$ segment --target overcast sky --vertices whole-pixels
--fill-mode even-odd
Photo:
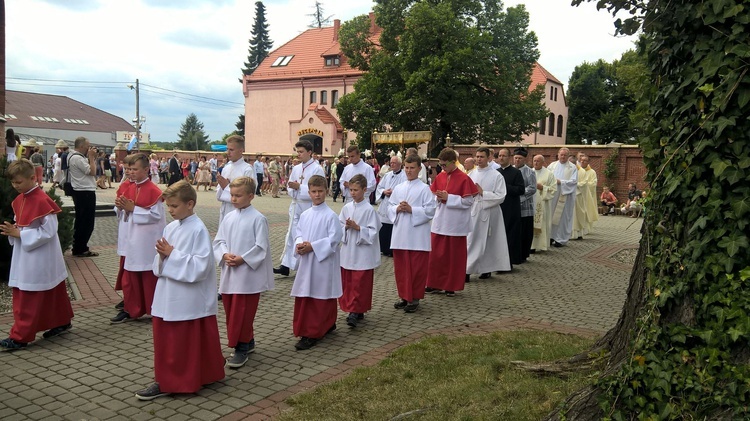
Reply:
[[[135,93],[127,85],[140,80],[140,113],[147,118],[143,130],[150,133],[152,140],[175,141],[181,125],[192,111],[203,124],[212,141],[232,131],[244,107],[239,77],[246,57],[255,8],[253,0],[6,0],[6,65],[7,89],[63,95],[131,121],[135,116]],[[539,38],[540,63],[566,85],[575,66],[585,61],[617,59],[633,45],[633,38],[614,38],[613,18],[605,11],[596,11],[594,4],[587,3],[577,8],[570,6],[570,0],[511,0],[504,3],[506,7],[524,2],[530,14],[530,28]],[[275,49],[305,30],[310,23],[315,0],[265,0],[266,16]],[[374,3],[366,0],[321,0],[326,14],[345,21],[370,11]]]

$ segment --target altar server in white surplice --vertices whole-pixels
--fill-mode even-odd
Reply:
[[[220,174],[217,174],[217,187],[216,198],[221,202],[221,206],[219,214],[219,225],[227,213],[233,211],[234,207],[231,202],[230,192],[228,186],[230,182],[236,178],[244,176],[251,178],[257,182],[255,171],[251,165],[245,162],[242,155],[245,149],[243,136],[233,135],[227,138],[226,143],[227,147],[226,152],[228,161],[225,165]]]
[[[353,199],[342,208],[339,218],[343,232],[341,251],[341,271],[343,294],[339,299],[339,306],[342,311],[348,313],[347,324],[352,327],[357,327],[359,320],[364,319],[364,313],[372,308],[373,281],[374,269],[380,265],[380,252],[379,241],[380,219],[375,210],[365,198],[365,190],[368,182],[365,177],[358,174],[351,178],[349,182],[349,189]]]
[[[393,221],[389,219],[387,210],[390,202],[390,197],[394,188],[406,180],[405,172],[402,169],[402,162],[400,157],[394,155],[390,160],[390,166],[391,170],[383,176],[378,185],[376,191],[376,204],[380,204],[377,210],[382,225],[379,234],[380,246],[380,250],[383,255],[391,258],[393,254],[390,246],[393,226]]]
[[[416,311],[419,305],[419,300],[424,298],[428,264],[431,247],[431,223],[436,211],[436,205],[435,197],[428,185],[422,182],[418,177],[421,166],[421,159],[415,154],[406,156],[404,163],[404,170],[407,180],[394,188],[388,208],[388,216],[394,223],[391,245],[394,260],[393,265],[398,294],[400,298],[393,306],[397,309],[402,309],[406,312],[411,313]]]
[[[163,236],[156,244],[157,253],[153,263],[153,271],[158,278],[152,306],[155,384],[137,392],[135,396],[142,400],[149,400],[171,393],[195,393],[205,385],[224,379],[224,359],[222,355],[217,319],[216,269],[211,239],[205,225],[193,211],[197,198],[197,193],[187,181],[181,180],[168,187],[163,196],[168,210],[174,220],[164,228]]]
[[[569,148],[561,148],[558,152],[558,160],[549,164],[547,168],[554,174],[558,188],[552,200],[552,216],[551,239],[555,247],[562,247],[570,240],[573,228],[573,221],[575,206],[575,201],[578,184],[578,172],[575,164],[568,162]]]
[[[375,191],[377,183],[373,167],[371,166],[361,159],[360,151],[356,145],[352,145],[347,148],[347,155],[350,163],[345,168],[339,180],[340,186],[344,200],[344,204],[352,200],[348,185],[349,181],[354,175],[359,174],[363,175],[367,181],[367,189],[365,193],[365,197],[369,197],[370,193]]]
[[[295,252],[298,256],[299,266],[291,291],[291,296],[295,297],[293,324],[294,335],[302,339],[294,346],[299,350],[306,350],[313,346],[328,333],[336,329],[337,300],[342,294],[340,255],[340,244],[343,232],[338,215],[325,204],[327,185],[326,177],[315,175],[308,180],[308,190],[313,206],[301,214],[296,230],[295,243]]]
[[[506,190],[504,177],[497,171],[489,167],[490,153],[489,149],[485,147],[479,147],[475,154],[476,167],[469,175],[471,179],[477,186],[479,193],[475,198],[471,211],[471,219],[472,229],[467,238],[467,280],[470,274],[480,274],[479,279],[486,279],[491,276],[491,272],[511,270],[507,239],[504,226],[503,215],[499,205],[505,200]]]
[[[543,155],[536,155],[533,159],[533,167],[536,175],[537,185],[537,190],[535,200],[534,231],[534,238],[532,242],[532,251],[544,251],[548,250],[550,239],[552,220],[552,210],[551,208],[552,200],[557,190],[557,182],[553,173],[544,166],[545,161]]]
[[[289,221],[288,230],[285,239],[285,243],[280,266],[273,269],[274,273],[288,276],[291,270],[297,270],[297,257],[294,243],[298,222],[302,213],[312,206],[312,202],[308,191],[308,182],[310,178],[316,175],[325,177],[323,170],[316,160],[312,158],[313,150],[312,143],[306,140],[302,140],[297,142],[295,146],[299,159],[301,163],[294,166],[288,177],[287,188],[287,193],[292,199],[289,209]]]
[[[248,361],[248,354],[255,350],[254,330],[253,325],[259,302],[260,293],[274,289],[274,279],[270,246],[268,221],[251,203],[255,196],[256,186],[254,180],[248,177],[239,177],[232,181],[229,186],[235,210],[227,214],[219,228],[213,243],[214,256],[221,269],[221,276],[219,289],[226,316],[228,346],[234,348],[235,352],[227,359],[227,366],[231,368],[240,368]]]

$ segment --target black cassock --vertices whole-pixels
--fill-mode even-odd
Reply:
[[[502,174],[505,181],[507,193],[504,201],[501,205],[508,244],[509,256],[511,264],[518,264],[523,263],[521,233],[521,212],[520,197],[524,195],[525,191],[525,184],[521,171],[511,165],[505,168],[499,168],[498,171]]]

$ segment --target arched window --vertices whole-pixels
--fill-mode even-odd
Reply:
[[[327,99],[328,93],[326,90],[322,90],[321,92],[320,101],[321,104],[327,104]]]
[[[336,108],[338,104],[339,100],[339,97],[338,90],[332,90],[331,93],[332,97],[331,102],[332,108]]]
[[[548,120],[548,135],[553,136],[554,134],[555,121],[555,117],[554,113],[550,113]]]
[[[542,118],[539,123],[539,133],[543,135],[544,134],[546,133],[546,118]]]
[[[316,91],[311,91],[310,94],[310,101],[308,101],[312,104],[317,102],[317,95]]]
[[[553,101],[555,100],[554,95],[554,87],[552,86],[550,86],[550,93],[549,98],[552,102]]]
[[[561,115],[560,114],[557,118],[557,137],[562,137],[563,129],[563,116]]]

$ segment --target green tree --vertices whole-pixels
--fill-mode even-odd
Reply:
[[[306,15],[312,18],[312,21],[310,25],[307,26],[310,28],[321,28],[326,25],[330,25],[330,20],[333,15],[324,16],[325,14],[322,3],[316,0],[315,2],[314,9],[315,9],[313,13]]]
[[[378,41],[371,38],[368,16],[360,16],[342,25],[340,36],[342,50],[352,66],[367,71],[355,85],[354,92],[343,97],[339,103],[338,111],[343,125],[358,132],[361,146],[369,147],[369,133],[375,130],[431,130],[436,140],[444,139],[449,134],[455,143],[471,143],[481,141],[494,144],[520,139],[522,135],[534,131],[537,122],[547,114],[541,102],[543,94],[541,87],[529,93],[529,81],[533,66],[539,55],[535,33],[528,31],[528,14],[523,5],[503,10],[502,4],[472,0],[411,1],[400,2],[378,1],[374,9],[382,31]]]
[[[602,420],[713,419],[750,419],[750,375],[750,260],[749,245],[750,183],[750,13],[744,0],[674,0],[667,2],[639,0],[609,0],[596,3],[614,14],[628,11],[631,18],[615,21],[617,32],[631,34],[642,28],[649,80],[655,94],[648,98],[647,124],[639,144],[643,152],[650,192],[640,245],[622,313],[616,325],[596,344],[592,354],[603,355],[601,370],[592,385],[575,393],[548,419]],[[584,355],[569,363],[589,359]],[[573,0],[574,6],[588,0]]]
[[[207,150],[208,141],[208,137],[205,133],[203,123],[198,120],[197,116],[193,113],[191,113],[182,125],[178,136],[179,140],[176,144],[176,148],[183,150]]]
[[[232,133],[237,134],[244,136],[245,134],[245,116],[246,115],[242,114],[238,116],[238,120],[235,124],[236,130]]]
[[[260,0],[255,3],[256,8],[255,13],[255,18],[251,32],[252,37],[249,41],[248,55],[247,60],[244,64],[242,71],[245,76],[251,75],[260,64],[268,55],[273,45],[273,41],[270,38],[268,30],[269,26],[266,21],[265,10],[265,6]]]

